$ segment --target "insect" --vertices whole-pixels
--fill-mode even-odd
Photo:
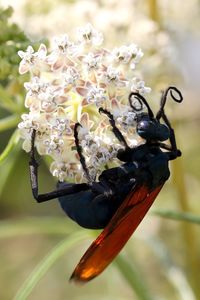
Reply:
[[[170,175],[168,166],[169,161],[181,156],[181,152],[177,147],[174,131],[166,115],[164,109],[169,92],[172,99],[176,102],[182,102],[183,98],[181,93],[176,87],[169,87],[166,91],[162,93],[159,109],[155,117],[149,105],[143,96],[133,91],[129,96],[129,102],[130,106],[136,113],[136,131],[146,142],[133,148],[129,147],[124,137],[116,125],[113,115],[105,109],[100,108],[99,111],[107,116],[115,136],[124,147],[118,151],[117,158],[123,163],[118,167],[107,169],[103,171],[96,182],[91,182],[82,149],[79,143],[78,132],[80,124],[76,123],[74,129],[74,135],[77,151],[79,155],[81,164],[87,178],[89,182],[77,184],[58,182],[57,190],[44,194],[38,194],[38,166],[35,156],[34,144],[36,133],[34,129],[32,133],[32,141],[30,167],[30,173],[32,190],[34,198],[39,202],[47,201],[54,198],[58,198],[61,206],[67,215],[81,226],[92,229],[103,229],[103,231],[91,245],[83,256],[72,274],[71,279],[81,282],[86,282],[92,279],[98,275],[107,267],[120,251],[131,236],[139,224],[142,220]],[[132,102],[134,98],[140,106],[146,105],[147,111],[143,113],[139,107]],[[168,144],[163,142],[169,140]]]

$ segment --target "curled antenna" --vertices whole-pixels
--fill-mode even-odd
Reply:
[[[171,86],[169,87],[164,91],[166,92],[163,92],[161,99],[160,108],[156,116],[156,119],[159,120],[163,116],[164,112],[164,106],[165,106],[168,94],[170,91],[170,95],[171,97],[174,101],[179,103],[183,101],[183,97],[181,93],[176,87]],[[174,93],[175,91],[176,95]]]
[[[132,92],[131,94],[130,92],[129,98],[129,102],[132,109],[137,112],[137,111],[141,111],[143,107],[143,103],[145,105],[148,111],[149,117],[152,118],[154,117],[153,113],[149,105],[146,100],[143,96],[136,92]],[[140,106],[139,108],[135,105],[134,104],[132,101],[132,96],[134,96],[135,100],[136,98]]]

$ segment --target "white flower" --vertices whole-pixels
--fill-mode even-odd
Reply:
[[[133,92],[137,92],[141,94],[142,95],[144,95],[151,92],[151,88],[150,87],[146,87],[145,84],[145,82],[144,81],[137,78],[133,78],[131,87],[131,91]]]
[[[70,124],[70,120],[66,118],[56,118],[55,121],[55,126],[54,124],[53,129],[56,129],[59,133],[63,134],[64,133],[68,135],[71,135],[72,134],[72,130],[69,125]]]
[[[34,50],[32,46],[28,46],[25,52],[20,50],[19,52],[18,50],[18,54],[23,61],[29,63],[33,63],[34,57]]]
[[[96,176],[100,174],[103,167],[110,162],[115,158],[116,158],[117,153],[117,149],[121,147],[116,144],[112,144],[110,143],[111,139],[108,139],[107,135],[101,134],[102,135],[97,135],[97,131],[92,133],[87,130],[83,130],[83,128],[80,128],[79,133],[79,139],[81,143],[80,144],[83,150],[88,168],[91,180],[95,180]]]
[[[143,57],[143,53],[140,47],[139,49],[138,46],[136,44],[132,44],[129,46],[129,50],[131,54],[132,58],[136,64],[137,63],[138,63],[141,58]]]
[[[68,35],[66,34],[64,34],[57,37],[54,37],[53,42],[53,50],[59,50],[61,52],[66,53],[73,44],[69,39]]]
[[[30,111],[22,116],[22,120],[18,126],[23,142],[23,147],[28,153],[31,149],[31,137],[33,128],[36,132],[35,147],[40,155],[49,155],[53,161],[50,167],[51,173],[61,181],[71,179],[80,182],[87,179],[82,169],[76,148],[74,136],[74,124],[78,122],[82,125],[78,127],[78,140],[83,153],[91,180],[95,180],[106,167],[118,165],[117,150],[124,148],[114,134],[108,116],[99,113],[99,108],[102,107],[110,112],[113,116],[117,126],[130,146],[137,144],[135,128],[135,114],[129,104],[128,97],[131,91],[143,94],[150,92],[150,88],[145,86],[144,81],[136,77],[134,67],[140,60],[143,54],[140,48],[134,44],[123,46],[110,50],[100,47],[104,36],[88,23],[85,27],[78,29],[78,40],[73,41],[65,34],[55,38],[52,51],[47,54],[46,46],[42,44],[36,53],[30,45],[26,51],[19,51],[19,55],[22,59],[19,68],[21,74],[30,71],[30,81],[23,84],[26,90],[25,105]]]
[[[61,136],[66,135],[68,136],[73,135],[73,131],[72,131],[71,127],[73,123],[71,122],[64,109],[59,107],[56,112],[55,112],[52,114],[48,114],[47,117],[48,123],[50,124],[52,131],[52,132],[56,132],[58,136],[63,137]]]
[[[26,51],[18,51],[18,54],[22,60],[20,63],[19,69],[19,73],[22,74],[26,73],[28,71],[33,70],[33,68],[37,66],[37,64],[41,62],[42,61],[43,63],[46,57],[47,50],[45,45],[43,44],[41,44],[38,50],[38,52],[34,52],[34,48],[33,50],[32,46],[28,46]]]
[[[102,82],[104,82],[109,88],[109,85],[114,86],[112,85],[119,87],[125,87],[126,85],[126,81],[122,77],[120,71],[118,69],[114,68],[110,65],[109,65],[106,71],[103,72],[101,76]]]
[[[45,91],[48,85],[48,83],[41,81],[41,79],[39,77],[35,76],[31,79],[31,82],[26,82],[25,81],[24,86],[27,91],[27,96],[37,96],[41,91]]]
[[[53,176],[57,177],[59,181],[63,182],[64,180],[68,179],[74,180],[75,178],[75,182],[80,182],[83,176],[83,174],[80,166],[81,165],[74,162],[72,157],[72,162],[60,161],[55,161],[51,164],[50,169],[51,172]]]
[[[140,48],[139,49],[137,45],[133,44],[132,43],[129,47],[129,48],[131,55],[131,62],[130,67],[133,71],[134,70],[137,63],[139,63],[140,59],[143,57],[143,53],[141,49]]]
[[[134,112],[130,111],[126,111],[117,118],[116,119],[118,123],[122,126],[125,131],[130,127],[134,127],[136,124],[136,114]]]
[[[23,121],[18,124],[18,128],[21,129],[26,129],[30,130],[33,129],[37,130],[39,128],[39,124],[36,123],[38,122],[33,122],[38,119],[39,115],[39,114],[34,115],[32,114],[23,114],[21,117]]]
[[[59,101],[63,102],[59,99],[63,96],[64,96],[64,92],[62,88],[59,87],[59,88],[49,85],[50,86],[47,86],[46,90],[39,93],[38,98],[40,102],[40,110],[49,113],[54,111],[58,105]]]
[[[36,113],[32,113],[32,112],[28,114],[24,114],[21,116],[22,120],[23,121],[18,124],[19,131],[21,136],[24,140],[22,148],[27,152],[30,152],[31,148],[31,137],[32,131],[34,128],[37,132],[36,147],[38,144],[39,140],[42,140],[44,136],[48,136],[50,132],[50,128],[45,115],[38,112]],[[39,153],[43,153],[40,150]]]
[[[126,64],[130,64],[130,68],[133,69],[135,69],[135,65],[139,62],[143,55],[143,53],[141,49],[135,44],[132,44],[128,46],[121,46],[120,48],[116,48],[112,51],[111,56],[111,57],[114,62]]]
[[[64,86],[73,85],[75,86],[77,81],[80,77],[80,75],[76,68],[72,67],[68,67],[67,70],[62,72],[61,75],[61,76],[64,81]]]
[[[40,93],[38,99],[39,97],[40,103],[40,110],[46,112],[51,112],[55,110],[57,105],[55,100],[55,96],[53,92],[52,94],[51,91],[46,92],[48,93],[41,92],[43,93]]]
[[[111,54],[114,61],[126,64],[129,63],[131,58],[132,58],[132,54],[129,47],[127,46],[122,46],[119,48],[115,48],[112,52],[112,54]]]
[[[84,44],[90,44],[96,46],[97,46],[101,45],[103,41],[103,37],[102,33],[101,33],[94,29],[92,25],[88,23],[85,27],[81,27],[77,29],[78,40]]]
[[[106,78],[108,83],[113,82],[118,82],[120,77],[120,72],[116,69],[115,69],[111,66],[109,66],[106,73]]]
[[[60,136],[56,134],[52,134],[49,139],[45,139],[44,142],[43,142],[46,148],[48,154],[50,154],[54,153],[59,154],[63,151],[64,141]]]
[[[89,104],[92,103],[94,103],[99,107],[105,102],[107,98],[106,96],[106,92],[103,88],[99,88],[95,86],[91,86],[89,89],[86,99]]]
[[[89,71],[93,70],[97,70],[99,68],[101,60],[101,56],[90,52],[89,54],[84,57],[83,61],[86,65],[87,70]]]

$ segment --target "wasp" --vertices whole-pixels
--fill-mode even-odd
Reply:
[[[77,184],[73,183],[59,182],[55,191],[43,194],[38,194],[38,164],[35,157],[34,143],[36,134],[35,130],[32,131],[31,147],[30,172],[31,184],[33,196],[39,203],[52,199],[57,198],[62,208],[69,217],[83,227],[91,229],[104,229],[88,249],[83,256],[72,274],[70,279],[81,282],[86,282],[98,276],[112,261],[122,249],[142,220],[170,175],[169,166],[169,161],[174,160],[181,155],[181,151],[177,148],[175,134],[164,109],[169,94],[174,101],[180,103],[183,99],[181,92],[176,87],[170,86],[162,93],[159,110],[155,116],[148,103],[144,97],[135,91],[129,94],[129,103],[132,110],[136,112],[136,131],[138,135],[144,139],[144,143],[134,147],[129,147],[123,135],[116,125],[113,115],[106,109],[100,107],[99,112],[106,115],[110,123],[113,132],[118,141],[124,146],[123,149],[118,150],[117,157],[121,162],[120,166],[104,170],[99,177],[97,181]],[[78,132],[80,124],[76,123],[74,129],[74,137],[77,151],[80,158],[80,162],[87,178],[90,178],[82,148],[79,143]],[[137,100],[141,107],[146,106],[147,112],[142,111],[138,106],[133,103],[133,99]]]

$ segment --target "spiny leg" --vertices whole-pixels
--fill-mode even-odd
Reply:
[[[156,146],[169,151],[172,151],[172,149],[171,145],[166,144],[161,142],[152,142],[151,145]]]
[[[30,155],[31,153],[31,158],[29,164],[30,174],[31,186],[33,195],[37,202],[43,202],[56,198],[69,194],[73,194],[82,191],[90,189],[89,185],[85,183],[80,184],[76,184],[57,190],[52,191],[48,193],[42,194],[38,194],[38,164],[35,158],[35,146],[34,148],[35,143],[36,131],[34,130],[32,131],[31,142],[31,150]]]
[[[113,132],[116,137],[120,142],[124,144],[125,148],[128,149],[129,147],[124,137],[120,131],[116,126],[115,121],[113,116],[110,112],[105,109],[101,108],[99,108],[99,112],[102,113],[106,114],[108,116],[110,124],[112,127]]]
[[[30,159],[29,166],[30,174],[31,186],[33,195],[36,200],[38,200],[38,164],[35,158],[35,150],[34,146],[35,144],[36,130],[34,130],[32,131],[31,140],[31,144]]]
[[[178,149],[172,148],[172,143],[171,138],[170,136],[170,141],[171,145],[166,144],[161,142],[157,142],[150,144],[157,147],[159,147],[168,151],[169,159],[172,160],[180,156],[181,156],[181,151]],[[175,140],[175,135],[174,138]],[[173,134],[172,135],[173,137]]]
[[[90,177],[89,171],[86,165],[85,157],[83,155],[82,147],[80,145],[78,135],[78,127],[82,127],[80,123],[76,123],[74,129],[74,135],[76,147],[77,153],[79,154],[80,162],[85,173],[86,177],[89,183],[90,182],[92,181]]]

